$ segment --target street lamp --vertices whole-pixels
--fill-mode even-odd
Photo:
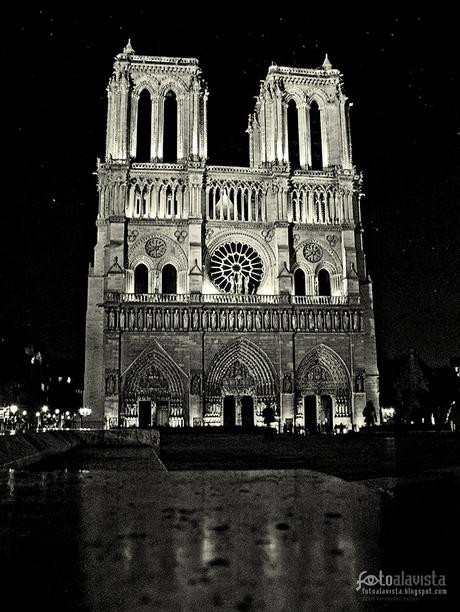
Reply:
[[[86,407],[81,407],[83,408],[79,408],[78,411],[80,415],[81,421],[81,429],[83,429],[83,423],[84,417],[87,417],[91,415],[92,411],[90,408]]]

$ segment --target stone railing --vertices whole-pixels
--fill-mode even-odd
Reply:
[[[252,304],[175,303],[162,303],[152,304],[123,302],[116,304],[105,303],[105,327],[108,331],[119,332],[276,332],[308,332],[341,333],[360,332],[362,328],[362,314],[360,309],[334,305],[311,305],[307,306],[291,304],[259,304],[259,308]]]
[[[149,304],[206,304],[233,305],[242,304],[247,305],[251,304],[256,305],[311,305],[334,306],[359,306],[360,302],[359,296],[315,296],[267,295],[259,294],[255,295],[235,294],[163,294],[159,293],[145,294],[106,292],[105,297],[106,302],[136,303]]]

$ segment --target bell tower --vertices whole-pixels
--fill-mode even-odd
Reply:
[[[130,160],[141,162],[164,162],[180,163],[188,160],[204,162],[207,157],[207,117],[206,106],[208,93],[197,60],[192,58],[181,58],[137,56],[129,42],[122,52],[115,57],[114,70],[107,89],[108,99],[106,161],[112,160],[119,162]],[[165,139],[175,139],[175,143],[166,142],[174,152],[173,159],[165,159]],[[139,138],[147,139],[147,155],[140,160]]]
[[[352,169],[348,114],[348,102],[343,90],[340,71],[333,69],[327,55],[320,69],[314,69],[283,67],[272,64],[269,68],[267,77],[261,84],[254,112],[249,118],[248,132],[250,137],[250,166],[257,167],[272,163],[281,165],[290,163],[292,169],[311,170],[322,170],[329,167],[339,166],[344,169]]]

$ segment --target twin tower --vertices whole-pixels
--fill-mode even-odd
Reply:
[[[136,55],[130,44],[116,58],[108,89],[106,156],[98,165],[99,208],[94,262],[89,271],[86,335],[85,404],[92,409],[93,424],[106,427],[193,426],[262,426],[264,407],[273,408],[280,427],[291,424],[312,433],[356,429],[362,425],[362,410],[369,399],[378,405],[378,385],[371,283],[366,270],[360,215],[360,178],[352,164],[348,105],[339,71],[333,69],[327,57],[319,69],[270,66],[249,119],[249,167],[207,165],[207,87],[196,59]]]

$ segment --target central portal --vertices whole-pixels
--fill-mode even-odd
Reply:
[[[231,428],[235,426],[236,422],[236,400],[235,396],[224,396],[223,421],[223,425],[227,428]]]
[[[244,428],[250,428],[254,427],[254,401],[252,397],[248,396],[243,396],[241,399],[241,423]]]

